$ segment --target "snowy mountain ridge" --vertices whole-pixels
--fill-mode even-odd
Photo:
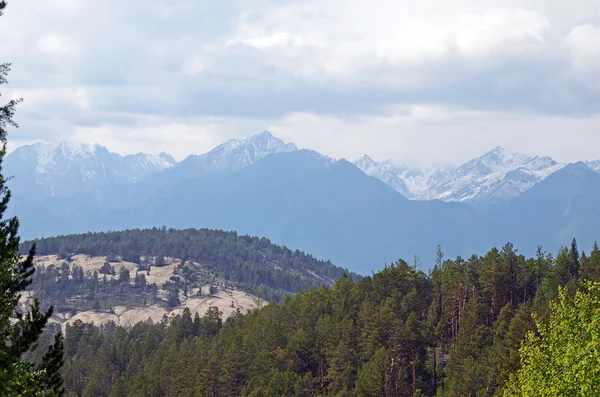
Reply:
[[[15,176],[10,182],[10,189],[17,195],[31,195],[38,200],[48,197],[66,197],[97,190],[109,184],[129,184],[138,182],[165,171],[170,171],[163,176],[168,180],[175,180],[180,177],[188,177],[231,172],[245,168],[273,153],[297,151],[296,145],[284,142],[267,131],[261,133],[242,140],[231,140],[202,155],[191,155],[179,163],[170,155],[164,152],[157,155],[142,153],[121,156],[96,143],[62,142],[57,144],[37,143],[20,147],[15,150],[6,157],[4,166],[8,175]]]
[[[124,156],[110,152],[107,148],[96,143],[63,142],[56,144],[38,143],[19,147],[7,156],[5,160],[5,169],[7,174],[14,177],[9,183],[12,191],[19,196],[32,193],[38,200],[48,196],[68,196],[75,195],[83,191],[95,189],[111,183],[132,183],[143,179],[152,174],[168,168],[174,165],[175,161],[170,155],[163,153],[156,155],[141,153]]]
[[[457,167],[428,169],[424,170],[416,169],[393,169],[391,161],[378,162],[365,155],[355,160],[354,164],[367,174],[383,181],[408,198],[418,200],[440,200],[448,202],[461,202],[483,207],[513,199],[567,165],[555,162],[551,157],[530,156],[511,152],[499,146],[484,154]],[[600,161],[586,163],[588,167],[600,173]]]
[[[7,156],[4,164],[7,174],[15,178],[8,183],[15,195],[30,195],[37,199],[72,196],[84,192],[94,191],[110,184],[126,184],[135,183],[156,175],[167,181],[233,172],[246,168],[272,154],[298,151],[298,147],[292,143],[287,143],[265,131],[249,138],[230,140],[201,155],[191,155],[179,163],[170,155],[163,152],[157,155],[143,153],[121,156],[96,143],[63,142],[56,144],[37,143],[18,148]],[[463,202],[481,208],[513,199],[566,166],[549,157],[531,156],[513,152],[498,146],[483,155],[458,166],[445,166],[428,169],[422,169],[399,166],[393,160],[376,161],[365,153],[351,162],[365,173],[382,181],[407,198],[414,200],[439,200],[449,202]],[[587,167],[600,173],[600,160],[584,162]],[[326,161],[334,163],[334,159],[323,156]]]

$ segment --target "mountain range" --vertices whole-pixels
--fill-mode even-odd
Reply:
[[[367,155],[363,155],[354,161],[355,165],[368,174],[384,181],[404,196],[411,199],[422,200],[431,200],[436,199],[448,202],[464,202],[478,208],[487,208],[492,205],[510,200],[518,196],[549,176],[563,168],[566,164],[560,164],[549,157],[532,157],[516,153],[512,153],[501,147],[497,147],[489,152],[458,167],[438,168],[425,170],[415,169],[401,169],[394,167],[392,161],[376,162]],[[594,167],[595,163],[589,162],[590,166],[600,170],[600,166]]]
[[[425,170],[398,166],[392,161],[377,162],[365,154],[354,161],[336,160],[310,150],[300,150],[293,144],[283,142],[267,131],[244,140],[231,140],[202,155],[192,155],[178,163],[168,154],[120,156],[99,145],[64,142],[57,145],[36,144],[19,148],[5,157],[5,173],[14,177],[9,183],[14,195],[10,209],[20,217],[24,239],[90,231],[102,231],[167,225],[174,228],[201,227],[229,230],[268,237],[277,243],[304,250],[357,272],[365,274],[401,257],[410,259],[417,254],[425,268],[432,264],[437,244],[451,257],[466,252],[479,253],[511,240],[517,247],[532,248],[540,244],[552,252],[575,236],[584,244],[591,244],[600,231],[596,220],[600,215],[596,197],[600,190],[600,162],[560,164],[548,157],[533,157],[512,153],[499,147],[460,166]]]

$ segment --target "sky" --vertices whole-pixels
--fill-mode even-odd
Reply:
[[[187,155],[203,153],[229,139],[246,137],[266,130],[283,139],[337,158],[354,158],[365,152],[380,160],[391,158],[410,165],[426,166],[443,162],[461,163],[497,146],[532,155],[549,155],[562,162],[600,159],[600,2],[596,0],[429,0],[416,1],[394,0],[168,0],[10,0],[4,16],[0,18],[0,61],[13,63],[8,86],[1,86],[2,99],[24,97],[15,119],[22,127],[9,135],[9,149],[28,143],[70,140],[99,143],[120,154],[167,151],[180,160]]]

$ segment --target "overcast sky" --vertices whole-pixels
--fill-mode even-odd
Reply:
[[[0,61],[13,63],[9,86],[2,86],[3,97],[24,97],[15,119],[22,127],[9,136],[11,147],[35,141],[55,142],[63,140],[96,141],[119,153],[168,151],[180,159],[191,153],[203,153],[227,139],[245,137],[267,129],[283,139],[340,158],[353,158],[366,151],[377,159],[393,158],[415,166],[444,161],[459,163],[499,145],[524,153],[551,155],[561,162],[600,158],[600,0],[411,0],[209,0],[11,0],[0,22]]]

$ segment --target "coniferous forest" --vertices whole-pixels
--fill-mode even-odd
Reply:
[[[355,281],[344,274],[332,287],[315,288],[245,314],[238,313],[225,320],[217,310],[211,310],[202,318],[187,311],[158,324],[140,323],[129,329],[110,324],[99,327],[76,322],[66,327],[64,376],[67,395],[88,396],[507,396],[597,395],[600,385],[599,367],[600,315],[600,251],[596,245],[589,254],[580,253],[575,240],[570,247],[562,250],[554,257],[540,250],[535,258],[522,257],[511,244],[468,259],[445,260],[440,249],[435,267],[427,273],[401,260],[368,277]]]

